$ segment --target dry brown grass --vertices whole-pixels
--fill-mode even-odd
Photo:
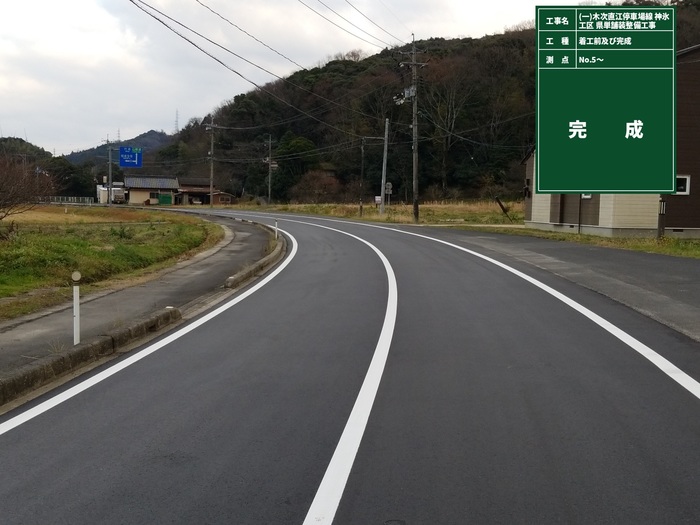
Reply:
[[[98,207],[56,206],[41,206],[20,214],[12,216],[8,219],[19,224],[69,224],[100,223],[129,222],[142,222],[153,218],[152,212],[146,211],[113,207],[113,208]]]
[[[462,223],[486,225],[499,224],[506,225],[523,223],[524,210],[522,202],[505,202],[510,219],[504,215],[498,204],[492,200],[471,200],[456,202],[431,202],[421,203],[419,216],[421,224],[439,224]],[[285,204],[268,206],[246,205],[237,205],[236,208],[253,209],[263,209],[267,211],[274,211],[331,216],[355,219],[359,219],[359,204]],[[373,204],[364,204],[362,219],[372,221],[394,223],[413,223],[413,205],[397,204],[386,205],[384,215],[380,215],[378,207]]]

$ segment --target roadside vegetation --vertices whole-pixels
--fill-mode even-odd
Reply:
[[[214,245],[224,235],[220,227],[193,216],[153,210],[138,210],[122,208],[44,206],[13,216],[13,221],[0,221],[0,321],[9,319],[71,300],[71,273],[76,270],[82,272],[81,291],[87,293],[136,284],[153,273]],[[523,224],[523,204],[517,201],[503,202],[507,215],[494,200],[476,200],[447,203],[437,202],[420,204],[421,225],[446,227],[540,238],[683,257],[700,258],[700,240],[665,238],[609,238],[571,233],[550,232],[525,228]],[[361,218],[358,204],[285,204],[266,206],[252,203],[246,206],[236,205],[236,209],[324,216],[391,224],[413,224],[413,206],[402,204],[387,205],[383,216],[374,204],[364,205]]]
[[[13,217],[13,222],[0,222],[0,319],[8,319],[63,302],[70,298],[72,288],[71,273],[76,270],[81,272],[81,288],[87,292],[105,288],[123,286],[215,244],[223,235],[221,228],[214,224],[186,215],[118,208],[82,208],[49,206],[36,208]]]
[[[483,200],[472,200],[468,201],[424,203],[420,205],[420,213],[421,223],[430,224],[482,224],[486,225],[511,224],[518,224],[522,226],[524,214],[522,202],[511,201],[503,203],[507,211],[506,216],[495,201]],[[358,219],[375,222],[402,223],[413,223],[413,207],[402,203],[386,205],[384,215],[380,214],[379,206],[372,204],[363,204],[361,218],[359,204],[283,204],[267,206],[252,204],[236,204],[235,209],[263,209],[267,211],[274,211],[303,214],[330,216],[351,219]]]
[[[700,240],[665,237],[660,239],[654,238],[609,238],[585,234],[543,231],[524,227],[524,213],[522,201],[511,201],[503,202],[507,215],[494,200],[475,200],[449,203],[437,202],[420,204],[420,221],[421,225],[442,226],[470,230],[481,230],[486,229],[490,232],[526,236],[606,247],[631,250],[682,257],[700,258]],[[359,204],[286,204],[267,206],[250,204],[245,206],[237,205],[237,209],[258,209],[301,214],[320,215],[367,221],[402,224],[413,224],[413,210],[411,205],[399,204],[387,206],[383,216],[379,214],[379,209],[373,205],[364,205],[362,218],[359,214]]]

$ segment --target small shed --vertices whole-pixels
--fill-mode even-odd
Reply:
[[[178,177],[179,185],[178,194],[176,197],[176,204],[186,205],[209,204],[212,199],[214,205],[227,205],[233,203],[234,197],[232,194],[221,191],[214,186],[211,192],[210,179],[206,177]]]

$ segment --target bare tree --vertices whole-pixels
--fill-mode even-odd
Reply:
[[[10,216],[26,212],[45,200],[55,192],[55,182],[53,177],[33,163],[28,162],[26,156],[16,155],[5,155],[0,157],[0,221]]]
[[[423,95],[423,104],[426,112],[435,129],[432,139],[436,149],[435,157],[438,159],[440,184],[443,194],[446,195],[448,183],[448,160],[450,151],[459,139],[455,134],[459,120],[464,117],[467,107],[475,93],[474,84],[469,82],[469,77],[467,67],[463,58],[446,59],[431,65]]]

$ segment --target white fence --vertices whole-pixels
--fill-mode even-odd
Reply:
[[[41,200],[44,202],[54,204],[74,204],[91,205],[95,203],[95,197],[83,197],[61,196],[51,196]]]

